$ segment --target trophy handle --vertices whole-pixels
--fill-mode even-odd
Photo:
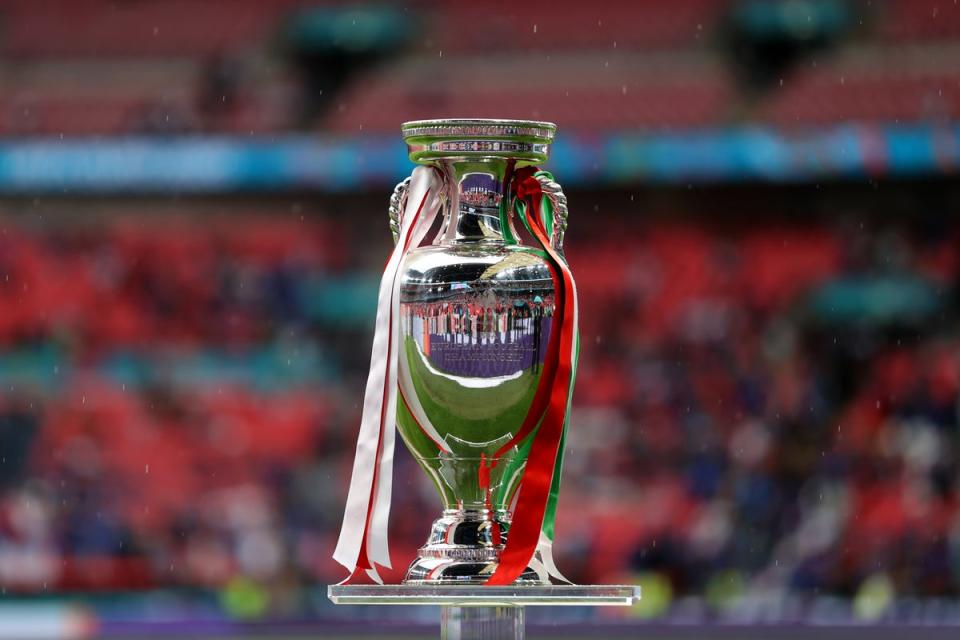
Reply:
[[[388,209],[390,230],[395,244],[398,242],[401,225],[401,218],[406,205],[407,194],[411,178],[409,177],[397,184],[390,198]]]
[[[550,203],[552,211],[552,225],[547,225],[547,228],[552,228],[551,237],[551,246],[563,256],[563,239],[567,227],[568,209],[567,199],[560,186],[549,172],[539,171],[534,175],[540,183],[544,195]]]

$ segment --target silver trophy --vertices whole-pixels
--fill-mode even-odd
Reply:
[[[542,250],[523,240],[511,203],[511,179],[517,169],[545,162],[556,126],[545,122],[494,120],[433,120],[404,123],[403,133],[412,161],[433,166],[443,175],[441,223],[430,243],[410,250],[401,267],[397,426],[404,442],[435,485],[444,509],[407,573],[406,584],[471,584],[484,582],[496,568],[511,526],[510,506],[523,473],[532,436],[517,440],[518,431],[529,409],[541,375],[555,311],[555,291],[550,268]],[[553,212],[551,245],[560,251],[566,225],[567,201],[557,184],[543,175],[539,179]],[[405,181],[398,185],[390,204],[391,227],[396,239],[406,201]],[[518,579],[525,584],[548,584],[547,575],[536,561]]]

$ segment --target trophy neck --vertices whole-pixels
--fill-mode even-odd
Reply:
[[[513,160],[498,158],[452,158],[436,162],[445,175],[448,188],[449,203],[444,230],[438,237],[437,242],[447,244],[475,244],[479,243],[516,244],[516,233],[512,226],[512,218],[509,205],[509,187],[506,183],[506,177]]]

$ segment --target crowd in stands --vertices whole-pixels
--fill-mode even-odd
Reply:
[[[960,509],[957,480],[960,337],[957,333],[960,227],[952,222],[889,226],[776,218],[717,227],[716,218],[632,221],[629,235],[613,231],[626,220],[596,218],[569,238],[568,253],[581,293],[583,347],[559,517],[557,553],[562,570],[580,583],[609,583],[658,574],[679,594],[703,594],[732,582],[743,588],[849,595],[876,572],[886,572],[901,595],[956,595],[960,586]],[[333,218],[245,217],[240,224],[120,217],[103,224],[32,227],[15,218],[4,218],[0,238],[0,586],[13,590],[143,588],[161,586],[216,587],[241,577],[290,597],[292,587],[339,580],[341,572],[329,557],[339,528],[360,409],[377,275],[376,265],[355,260],[335,238],[348,236]],[[399,456],[392,535],[396,580],[424,538],[440,502],[408,456]],[[838,316],[832,297],[835,287],[866,291],[864,305],[887,305],[887,312]],[[933,302],[921,316],[899,306],[899,286],[930,291]]]
[[[957,448],[960,419],[960,343],[956,326],[959,266],[956,224],[880,230],[752,221],[742,232],[728,238],[693,225],[669,224],[600,245],[579,266],[584,309],[607,311],[585,314],[586,332],[596,343],[584,351],[576,434],[571,443],[571,490],[565,498],[582,506],[560,521],[572,531],[589,531],[578,554],[588,581],[608,582],[620,567],[666,573],[679,593],[722,591],[780,589],[810,594],[852,595],[874,574],[889,575],[899,596],[952,596],[960,590],[960,513],[957,492]],[[919,315],[902,301],[925,287],[935,302]],[[838,310],[855,298],[858,308],[848,316]],[[873,304],[887,309],[871,315]]]

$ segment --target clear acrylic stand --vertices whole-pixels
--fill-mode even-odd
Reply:
[[[441,639],[446,640],[521,640],[524,636],[524,606],[630,606],[640,599],[640,586],[612,585],[486,586],[480,585],[446,586],[387,585],[330,585],[327,596],[336,604],[419,605],[441,605]]]

